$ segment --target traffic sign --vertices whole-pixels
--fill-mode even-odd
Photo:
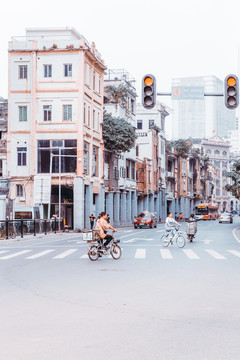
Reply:
[[[204,98],[204,87],[202,86],[175,86],[173,87],[172,88],[172,100],[203,100]]]

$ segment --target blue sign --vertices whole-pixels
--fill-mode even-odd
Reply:
[[[176,87],[172,87],[172,92],[171,94],[172,100],[203,100],[204,98],[204,87],[202,86],[174,86]]]

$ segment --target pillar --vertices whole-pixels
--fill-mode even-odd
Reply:
[[[113,219],[113,192],[107,192],[106,195],[106,211],[109,215],[111,220]]]
[[[131,194],[132,200],[132,209],[131,207],[132,211],[131,218],[133,222],[135,215],[136,217],[138,213],[137,210],[137,196],[135,191],[134,190]]]
[[[120,225],[120,192],[115,192],[113,195],[113,215],[114,225],[117,226],[115,225]]]
[[[73,208],[74,206],[74,230],[82,230],[84,227],[84,186],[83,179],[79,178],[80,177],[75,177],[74,180],[74,194],[73,192],[74,203]]]
[[[122,191],[120,195],[120,221],[121,225],[125,225],[126,223],[126,192],[124,191]]]

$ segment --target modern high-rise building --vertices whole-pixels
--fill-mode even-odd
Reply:
[[[172,116],[172,136],[174,139],[183,138],[208,138],[214,135],[221,136],[227,136],[229,130],[234,130],[236,126],[236,115],[235,111],[227,109],[224,104],[224,96],[204,96],[204,94],[223,94],[223,81],[222,81],[214,76],[204,76],[202,77],[180,78],[176,78],[172,80],[172,93],[175,94],[172,98],[173,115]]]

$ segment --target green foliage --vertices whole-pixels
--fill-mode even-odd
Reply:
[[[155,124],[151,126],[150,129],[152,129],[156,131],[158,133],[162,130]]]
[[[124,84],[119,84],[118,86],[110,85],[106,86],[104,90],[105,93],[107,98],[110,100],[108,101],[112,101],[116,103],[117,103],[121,102],[123,106],[127,104],[128,93],[127,86]]]
[[[240,160],[237,160],[233,165],[232,167],[232,171],[227,173],[227,178],[228,176],[231,180],[231,184],[227,184],[225,187],[225,189],[229,192],[236,198],[239,200],[240,200]]]
[[[135,141],[137,137],[134,127],[124,119],[119,117],[114,117],[110,114],[104,111],[103,120],[103,136],[104,146],[108,149],[117,153],[122,152],[129,152],[134,145]]]
[[[175,149],[175,151],[177,155],[183,157],[181,158],[186,158],[189,156],[189,152],[192,146],[192,144],[187,140],[182,139],[178,139],[178,140],[168,142],[168,147]]]

